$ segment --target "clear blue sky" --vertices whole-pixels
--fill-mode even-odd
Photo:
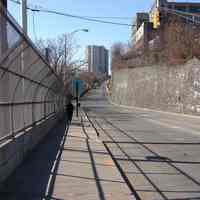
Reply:
[[[71,32],[76,29],[83,28],[87,28],[91,31],[88,33],[80,32],[76,34],[76,39],[77,43],[81,46],[81,54],[84,55],[84,49],[86,45],[103,45],[109,49],[116,42],[127,42],[130,38],[131,31],[129,27],[103,24],[92,22],[83,21],[78,19],[68,18],[67,17],[54,15],[42,13],[35,13],[35,22],[36,32],[37,38],[52,38],[56,37],[61,34]],[[151,7],[154,0],[28,0],[28,5],[36,5],[53,10],[64,12],[71,14],[85,16],[112,16],[129,17],[133,18],[135,16],[136,12],[149,11],[150,7]],[[8,0],[9,4],[9,9],[12,15],[20,22],[20,9],[19,5],[14,4]],[[30,10],[28,13],[29,19],[29,34],[32,39],[36,39],[33,33],[33,14]],[[113,21],[132,24],[132,19],[121,20],[111,20]]]
[[[90,45],[92,44],[99,45],[103,45],[109,49],[113,43],[121,41],[122,42],[126,42],[129,40],[131,32],[129,27],[123,26],[110,25],[84,21],[76,19],[42,13],[36,13],[35,16],[36,33],[38,38],[53,38],[60,34],[72,31],[79,28],[87,28],[91,31],[88,33],[81,32],[76,34],[77,43],[84,49],[86,45]],[[70,13],[70,14],[86,16],[107,16],[134,17],[136,12],[144,11],[148,11],[152,4],[153,0],[100,0],[102,1],[96,0],[28,0],[28,4],[33,5],[37,5],[53,10]],[[9,2],[9,10],[19,22],[20,19],[20,9],[19,5],[16,5],[8,0]],[[29,33],[32,39],[34,39],[33,32],[33,15],[31,11],[29,11]],[[125,23],[132,23],[132,19],[120,20],[118,19],[113,21]],[[112,20],[110,19],[104,19],[107,20]]]

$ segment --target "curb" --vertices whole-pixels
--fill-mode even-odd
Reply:
[[[155,112],[163,114],[168,114],[181,117],[185,117],[189,118],[200,119],[200,116],[186,114],[180,113],[168,112],[166,111],[156,110],[145,108],[138,107],[132,106],[128,106],[115,103],[111,100],[109,96],[106,96],[110,104],[123,108],[130,109],[135,109],[144,111],[148,111]]]

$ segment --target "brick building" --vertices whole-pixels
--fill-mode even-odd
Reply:
[[[171,15],[172,16],[180,17],[181,20],[188,23],[192,23],[196,20],[200,21],[200,2],[169,2],[166,0],[155,0],[149,13],[143,13],[143,16],[139,13],[136,15],[135,28],[133,28],[132,37],[133,44],[136,50],[137,49],[149,49],[149,43],[151,47],[155,45],[154,44],[157,40],[159,36],[160,38],[159,32],[168,21]],[[181,15],[176,15],[179,14]]]

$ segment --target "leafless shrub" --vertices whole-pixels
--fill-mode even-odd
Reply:
[[[126,54],[128,53],[130,49],[128,45],[121,43],[117,43],[113,45],[111,49],[112,51],[112,61],[111,65],[113,70],[115,70],[123,68],[125,62],[126,64],[126,60],[130,59],[128,58],[130,57]]]
[[[123,49],[121,44],[114,45],[112,57],[112,69],[117,70],[122,68],[126,68],[150,65],[161,63],[165,63],[171,66],[185,63],[190,59],[194,57],[200,58],[200,26],[195,25],[182,20],[176,17],[170,17],[163,27],[157,31],[157,37],[160,41],[156,48],[150,49],[150,47],[147,51],[143,52],[138,49],[134,49],[134,46],[124,53]]]
[[[113,45],[112,48],[112,57],[115,58],[122,58],[125,53],[125,45],[121,43],[117,43]]]
[[[163,44],[164,48],[163,50],[165,57],[166,58],[161,60],[172,65],[182,64],[186,62],[190,59],[194,57],[200,58],[200,29],[199,25],[196,25],[192,23],[186,22],[179,18],[175,17],[171,17],[165,25],[163,29],[163,34],[162,32],[163,40]]]
[[[61,35],[56,38],[49,39],[45,40],[41,39],[36,42],[36,45],[43,54],[45,55],[45,49],[48,49],[49,51],[49,60],[50,64],[57,74],[61,75],[62,74],[70,68],[71,64],[73,61],[77,51],[77,47],[73,37],[70,35],[64,34],[62,35]]]
[[[89,87],[92,87],[95,81],[97,81],[97,78],[95,74],[91,72],[82,72],[81,74],[80,72],[79,78],[89,85]]]

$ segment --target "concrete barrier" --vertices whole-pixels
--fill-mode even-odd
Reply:
[[[11,139],[0,145],[0,187],[2,184],[14,171],[22,162],[25,158],[44,138],[49,132],[52,128],[54,128],[59,121],[64,118],[64,113],[62,112],[58,114],[53,116],[48,119],[37,124],[34,127],[29,129],[24,132],[19,134],[13,139]]]

